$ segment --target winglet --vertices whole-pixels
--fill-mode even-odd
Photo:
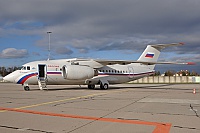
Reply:
[[[196,63],[192,62],[187,62],[187,65],[196,65]]]
[[[180,42],[179,44],[184,45],[185,43],[184,42]]]

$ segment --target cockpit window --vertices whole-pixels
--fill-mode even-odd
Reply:
[[[30,70],[30,66],[27,66],[27,70]]]
[[[26,70],[26,66],[23,66],[21,70]]]
[[[21,70],[30,70],[31,69],[30,66],[23,66]]]

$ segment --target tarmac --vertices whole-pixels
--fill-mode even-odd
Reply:
[[[31,91],[24,91],[22,86],[20,85],[8,83],[0,83],[0,132],[3,133],[78,133],[200,133],[200,84],[129,84],[111,85],[109,90],[101,90],[98,88],[94,90],[87,89],[87,86],[81,86],[81,87],[73,85],[59,86],[54,85],[48,86],[48,90],[39,91],[38,86],[30,86]]]

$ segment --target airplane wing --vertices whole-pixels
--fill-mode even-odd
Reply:
[[[135,61],[121,60],[94,60],[97,62],[103,65],[108,65],[119,64],[124,65],[134,63],[140,63],[145,65],[149,65],[162,64],[170,64],[185,65],[195,65],[195,63],[191,62],[182,62],[184,63],[178,62],[153,62],[139,61]]]
[[[185,65],[195,65],[195,63],[191,62],[183,62],[185,63],[177,62],[154,62],[138,61],[122,60],[108,60],[92,59],[72,59],[69,61],[76,64],[77,62],[80,65],[85,65],[89,66],[93,68],[100,68],[106,65],[112,65],[116,64],[125,65],[133,63],[140,63],[146,65],[164,64],[170,64]]]

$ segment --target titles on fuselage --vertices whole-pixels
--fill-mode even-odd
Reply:
[[[59,67],[59,65],[48,65],[48,67]]]

